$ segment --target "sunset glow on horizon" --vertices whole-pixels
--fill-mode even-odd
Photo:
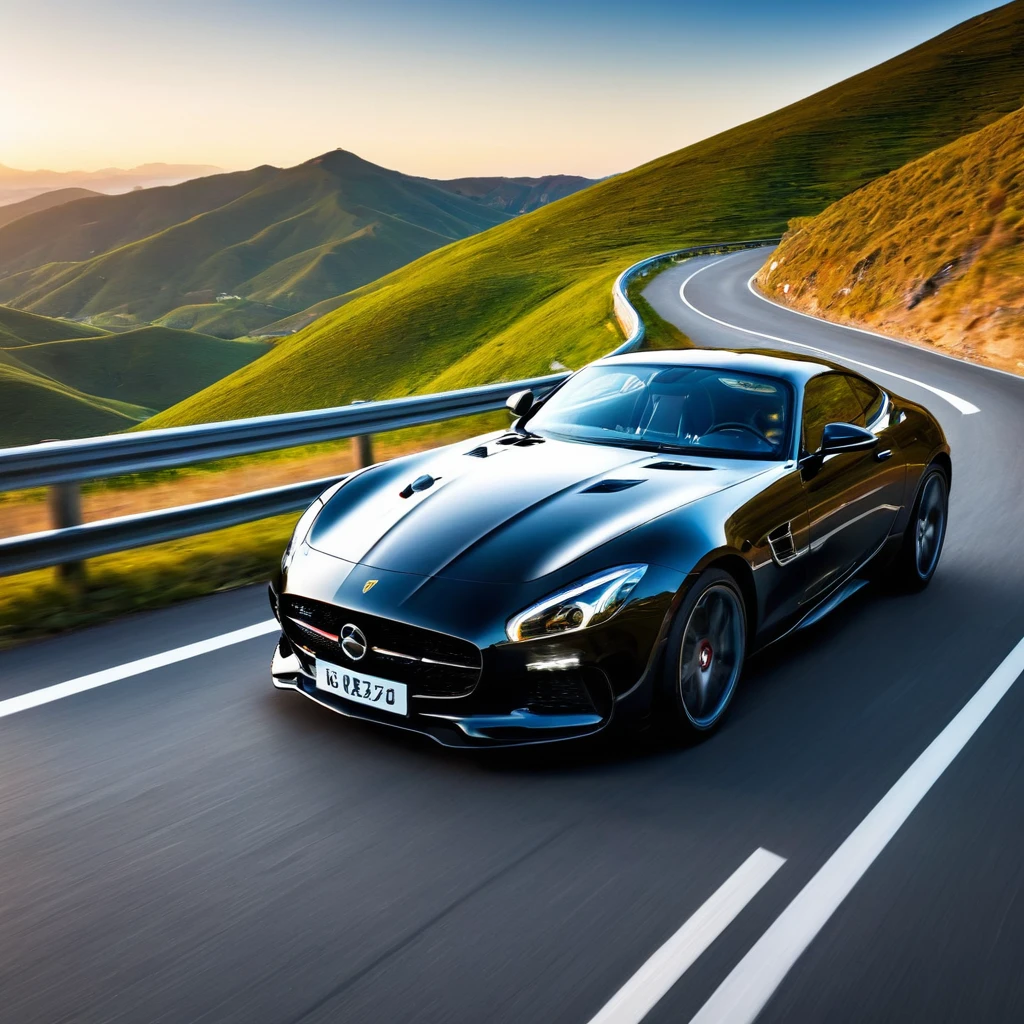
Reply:
[[[528,0],[514,8],[449,0],[430,3],[199,2],[78,5],[66,0],[15,3],[4,15],[5,73],[0,84],[0,164],[23,169],[86,170],[159,161],[242,168],[264,163],[292,165],[339,146],[385,166],[432,177],[495,174],[571,173],[597,177],[625,169],[772,110],[870,66],[990,6],[974,2],[867,2],[842,14],[805,1],[778,5],[771,10],[744,0],[707,5],[638,2],[626,10],[618,4]]]

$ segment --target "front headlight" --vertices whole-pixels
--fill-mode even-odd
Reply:
[[[282,557],[281,566],[282,572],[286,571],[293,555],[298,546],[304,541],[315,519],[324,506],[321,498],[317,498],[306,510],[299,519]]]
[[[647,569],[647,565],[630,565],[614,568],[582,580],[530,607],[509,620],[506,629],[509,639],[514,642],[575,631],[606,621],[619,609],[642,578]]]

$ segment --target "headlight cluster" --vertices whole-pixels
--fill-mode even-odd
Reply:
[[[606,621],[623,605],[646,571],[647,565],[629,565],[612,569],[584,579],[530,607],[509,620],[506,629],[509,639],[514,642],[577,631]]]

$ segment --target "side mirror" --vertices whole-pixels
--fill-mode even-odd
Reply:
[[[533,407],[535,403],[532,390],[523,390],[513,394],[507,399],[506,404],[507,408],[517,417],[521,417],[527,414]]]
[[[878,437],[870,431],[864,428],[853,424],[837,422],[827,424],[823,430],[821,446],[816,454],[822,456],[839,453],[871,450],[878,445],[879,441]]]

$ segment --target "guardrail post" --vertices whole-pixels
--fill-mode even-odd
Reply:
[[[365,468],[373,464],[373,456],[372,435],[357,435],[352,438],[352,452],[356,469]],[[354,400],[349,404],[365,404],[366,400]]]
[[[62,529],[82,525],[81,492],[79,482],[65,482],[52,485],[48,488],[48,503],[52,529]],[[74,587],[82,586],[85,579],[85,563],[80,561],[62,563],[57,566],[60,580]]]
[[[353,455],[356,468],[364,468],[373,464],[373,454],[372,435],[360,435],[353,437],[352,442]]]

